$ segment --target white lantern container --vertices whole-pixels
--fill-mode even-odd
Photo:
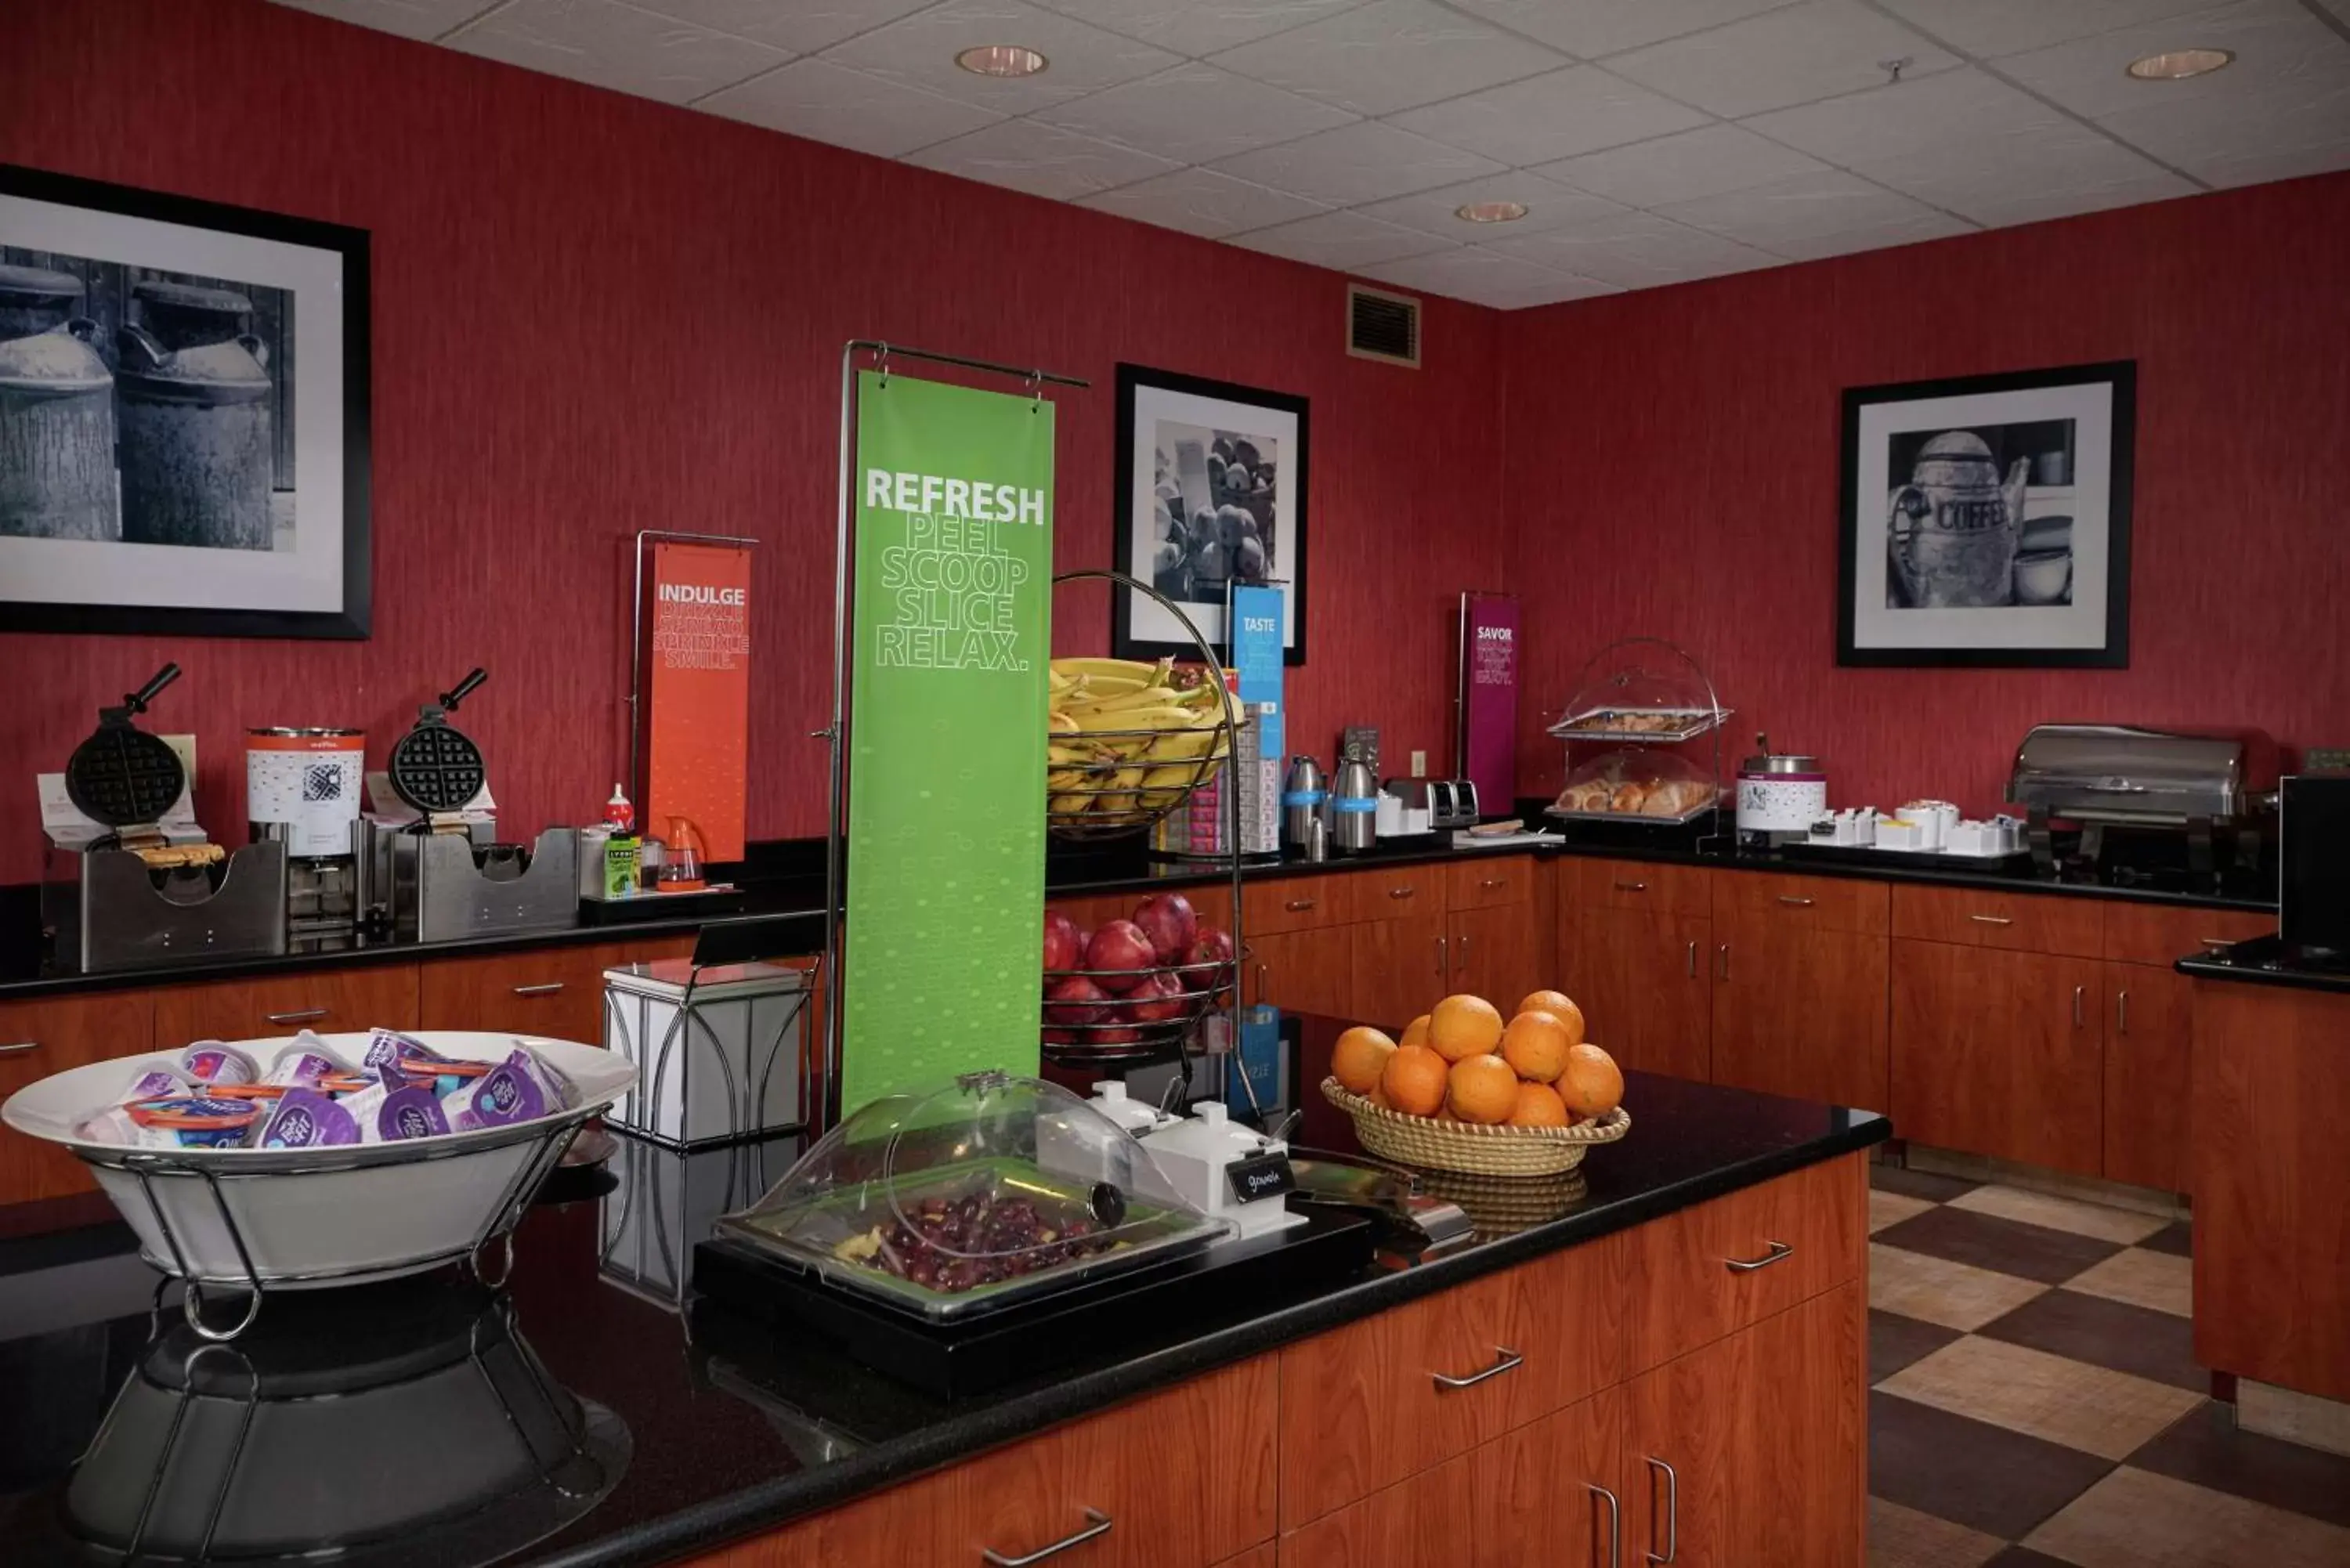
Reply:
[[[617,1129],[677,1148],[703,1147],[798,1129],[806,1124],[804,1058],[809,979],[802,970],[761,961],[696,968],[687,960],[671,960],[606,970],[605,1044],[613,1053],[639,1065],[637,1085],[618,1102],[608,1120]]]

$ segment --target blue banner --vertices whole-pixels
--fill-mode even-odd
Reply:
[[[1281,706],[1284,666],[1283,594],[1278,588],[1236,585],[1232,591],[1232,613],[1236,626],[1231,639],[1232,659],[1238,674],[1238,696],[1245,711],[1253,715],[1258,731],[1258,757],[1276,763],[1285,760],[1285,732]]]

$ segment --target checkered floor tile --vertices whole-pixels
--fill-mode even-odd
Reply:
[[[2192,1361],[2189,1226],[2081,1200],[1877,1165],[1872,1168],[1869,1342],[1870,1568],[2112,1568],[2350,1565],[2350,1459],[2237,1430],[2230,1408],[2208,1399],[2209,1376]]]

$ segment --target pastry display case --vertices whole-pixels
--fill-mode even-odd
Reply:
[[[1548,815],[1566,821],[1687,825],[1715,810],[1723,795],[1721,735],[1732,711],[1722,705],[1711,680],[1689,653],[1663,639],[1639,637],[1612,642],[1585,664],[1560,720],[1547,731],[1565,746],[1565,783]]]

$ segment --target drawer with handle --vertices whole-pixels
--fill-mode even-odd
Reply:
[[[236,1039],[289,1035],[305,1027],[322,1033],[367,1030],[375,1027],[418,1028],[418,967],[413,962],[346,967],[284,977],[182,987],[154,992],[154,1033],[160,1049],[173,1050],[193,1039]]]
[[[1344,924],[1349,918],[1341,908],[1345,878],[1333,873],[1244,883],[1242,899],[1245,931],[1250,937]]]
[[[1523,904],[1532,901],[1535,864],[1531,856],[1513,856],[1486,859],[1472,858],[1456,863],[1448,868],[1447,898],[1450,910],[1456,912],[1476,909]]]
[[[1418,916],[1440,916],[1447,911],[1447,878],[1452,867],[1440,863],[1388,867],[1368,867],[1346,873],[1340,877],[1343,917],[1349,924]]]
[[[1717,921],[1760,917],[1778,924],[1869,935],[1884,935],[1889,924],[1889,887],[1884,883],[1860,879],[1734,871],[1712,878],[1712,913]]]
[[[0,1100],[52,1074],[112,1058],[140,1054],[152,1047],[152,992],[123,991],[0,1004]],[[58,1146],[0,1129],[0,1206],[88,1190],[93,1186],[82,1163]]]
[[[1559,861],[1561,911],[1597,909],[1640,910],[1662,914],[1706,916],[1711,914],[1710,885],[1713,873],[1705,867],[1588,857],[1565,857]]]
[[[2054,955],[2095,958],[2102,953],[2106,901],[2092,898],[1903,885],[1891,888],[1892,935],[1904,938]]]
[[[2218,947],[2275,933],[2277,922],[2274,913],[2218,909],[2116,900],[2105,906],[2103,957],[2108,960],[2168,967],[2178,960]]]

